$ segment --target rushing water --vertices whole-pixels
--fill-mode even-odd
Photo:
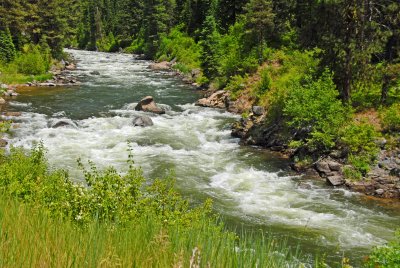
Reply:
[[[313,256],[319,252],[326,254],[327,259],[334,267],[346,255],[358,264],[374,245],[380,244],[392,238],[394,230],[400,226],[399,206],[386,206],[378,201],[368,200],[359,195],[340,189],[334,189],[319,181],[291,175],[286,161],[273,154],[260,149],[240,146],[238,140],[231,137],[229,125],[239,117],[220,110],[196,107],[192,103],[199,98],[199,93],[169,73],[152,71],[148,69],[149,62],[135,60],[132,55],[99,53],[68,50],[79,62],[75,74],[82,82],[81,86],[56,88],[28,88],[21,91],[21,95],[9,104],[8,110],[24,111],[22,116],[14,119],[19,125],[10,138],[13,145],[29,148],[41,139],[47,149],[50,163],[55,167],[68,168],[76,178],[80,178],[75,161],[79,158],[92,161],[102,168],[111,165],[125,171],[128,155],[128,142],[133,149],[134,159],[150,178],[161,177],[173,169],[177,178],[177,188],[195,203],[210,197],[215,201],[216,210],[222,214],[229,225],[247,229],[261,229],[277,237],[286,237],[289,244],[298,245],[303,253]],[[132,118],[143,113],[134,111],[135,103],[149,94],[168,111],[166,115],[151,115],[155,126],[147,128],[133,127]],[[51,124],[61,119],[74,121],[75,127],[49,128]],[[92,75],[92,71],[98,71],[101,75]]]

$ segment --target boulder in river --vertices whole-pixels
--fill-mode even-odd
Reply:
[[[49,124],[50,127],[53,128],[68,127],[72,127],[76,128],[77,127],[75,123],[72,120],[64,119],[62,120],[55,121]]]
[[[143,127],[153,126],[154,124],[151,118],[147,116],[139,116],[133,119],[133,124],[134,126]]]
[[[2,147],[6,147],[8,143],[6,140],[2,139],[0,139],[0,149]]]
[[[147,96],[140,101],[135,108],[136,111],[141,111],[154,113],[159,114],[165,114],[165,111],[157,106],[155,102],[154,103],[154,98],[151,96]]]
[[[100,72],[98,71],[93,71],[89,73],[92,75],[100,75]]]
[[[0,96],[0,105],[4,104],[7,102],[2,98]]]

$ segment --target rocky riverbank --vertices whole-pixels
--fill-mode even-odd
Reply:
[[[352,180],[346,179],[345,172],[346,169],[351,169],[351,166],[346,165],[346,152],[339,150],[334,150],[314,162],[310,163],[299,162],[295,160],[301,155],[303,156],[311,153],[290,149],[288,145],[291,138],[295,136],[302,136],[301,132],[289,133],[281,121],[269,122],[266,119],[266,112],[264,108],[259,106],[253,106],[254,100],[249,97],[242,96],[233,101],[231,100],[229,92],[222,90],[214,92],[210,91],[205,94],[205,98],[201,99],[196,104],[200,106],[218,108],[227,110],[234,113],[245,114],[243,118],[232,126],[232,135],[241,139],[242,144],[261,146],[270,150],[279,152],[289,157],[292,161],[291,167],[300,174],[308,174],[326,180],[327,183],[333,187],[344,187],[354,191],[381,198],[385,198],[400,199],[400,148],[395,146],[388,149],[386,147],[386,140],[382,139],[376,141],[380,148],[376,163],[366,175],[360,180]]]
[[[42,82],[35,81],[22,84],[13,84],[9,85],[5,84],[0,84],[0,124],[6,124],[8,117],[14,117],[22,115],[20,112],[7,112],[6,108],[7,102],[16,98],[19,94],[18,89],[26,87],[46,87],[69,86],[78,85],[80,84],[76,77],[74,76],[73,72],[76,68],[76,63],[73,59],[69,62],[63,60],[56,65],[52,66],[50,72],[53,76],[52,79]],[[8,146],[8,141],[0,137],[0,148]]]

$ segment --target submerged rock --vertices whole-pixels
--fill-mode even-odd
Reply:
[[[58,120],[50,123],[49,126],[52,128],[69,127],[77,128],[75,127],[77,127],[75,123],[71,120],[63,119],[65,120]]]
[[[6,140],[2,139],[0,139],[0,147],[5,147],[9,144],[8,143]]]
[[[92,75],[100,75],[100,72],[98,71],[93,71],[89,73]]]
[[[152,96],[147,96],[141,100],[135,108],[136,111],[141,111],[154,113],[159,114],[165,114],[165,111],[157,106]]]
[[[135,126],[142,127],[146,127],[153,126],[154,124],[151,118],[147,116],[140,116],[133,119],[133,125]]]

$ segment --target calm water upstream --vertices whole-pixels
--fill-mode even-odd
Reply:
[[[128,154],[128,141],[133,149],[135,162],[142,167],[146,175],[151,178],[160,177],[172,169],[176,172],[178,190],[196,203],[209,197],[215,200],[215,207],[226,219],[229,225],[247,229],[261,229],[277,237],[286,237],[289,244],[298,245],[303,253],[313,257],[317,252],[325,253],[328,261],[334,268],[344,255],[351,258],[357,265],[373,246],[392,238],[394,230],[400,227],[400,207],[395,205],[387,206],[381,202],[366,199],[360,195],[328,187],[322,182],[300,177],[291,176],[285,160],[263,150],[240,146],[238,140],[231,137],[229,125],[239,117],[223,111],[197,107],[192,104],[200,96],[195,90],[170,74],[148,70],[149,62],[135,60],[132,55],[100,53],[68,50],[79,62],[76,74],[82,82],[81,86],[60,88],[27,89],[15,100],[10,103],[10,110],[23,111],[22,117],[14,119],[21,125],[12,132],[12,144],[29,148],[41,139],[48,151],[48,159],[53,166],[70,169],[75,177],[79,178],[76,159],[91,160],[101,167],[112,165],[125,171]],[[143,113],[134,111],[135,104],[146,95],[152,95],[158,103],[168,110],[166,115],[150,115],[154,122],[154,127],[140,128],[132,127],[132,118]],[[49,124],[61,119],[73,120],[77,127],[50,128]],[[299,182],[309,184],[310,188],[299,187]],[[91,75],[92,71],[98,71],[101,75]]]

